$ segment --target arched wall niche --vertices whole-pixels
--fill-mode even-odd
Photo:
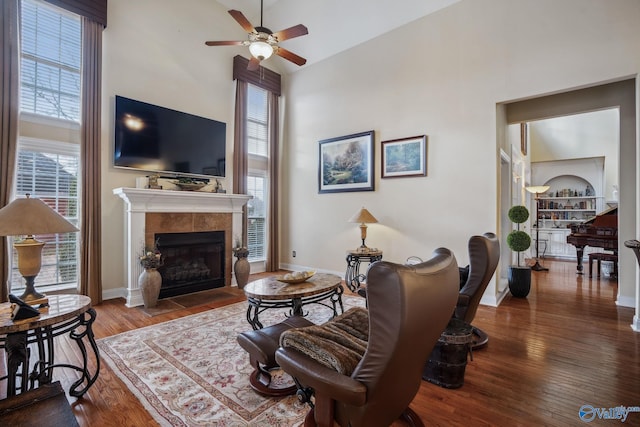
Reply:
[[[538,162],[532,165],[532,185],[549,185],[548,183],[555,178],[559,177],[575,177],[574,181],[582,180],[588,182],[594,191],[596,196],[603,196],[604,187],[604,158],[598,157],[584,159],[576,159],[542,162]],[[564,185],[568,188],[573,188],[579,191],[584,191],[586,188],[574,188],[579,182],[572,183],[570,178],[566,178]],[[561,189],[566,187],[555,188],[557,180],[551,190]]]

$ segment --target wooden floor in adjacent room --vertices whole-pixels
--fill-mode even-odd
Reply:
[[[640,406],[640,333],[634,333],[630,327],[634,309],[616,307],[617,282],[606,277],[599,279],[575,275],[575,263],[545,260],[544,264],[550,268],[550,272],[533,272],[532,289],[527,299],[518,299],[508,296],[498,308],[480,306],[474,324],[490,335],[488,347],[474,353],[466,368],[463,387],[456,389],[446,389],[424,381],[411,407],[419,414],[427,426],[566,426],[583,424],[578,415],[582,405],[604,408]],[[83,399],[68,398],[81,426],[152,426],[157,425],[127,388],[113,373],[103,362],[98,380]],[[225,300],[150,317],[138,309],[125,308],[123,299],[107,301],[96,307],[98,315],[94,328],[96,339],[244,300],[242,294]],[[624,425],[640,425],[640,413],[630,413]],[[60,378],[66,390],[70,384],[75,373]],[[602,425],[595,420],[591,425]]]

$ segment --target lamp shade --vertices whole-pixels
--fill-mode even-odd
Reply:
[[[76,232],[79,230],[40,199],[30,198],[28,194],[26,198],[20,198],[16,199],[1,209],[0,210],[0,236],[11,236]]]
[[[365,208],[363,207],[350,218],[348,222],[357,223],[376,223],[379,221]]]
[[[550,186],[544,185],[540,186],[533,186],[525,187],[525,190],[531,193],[537,194],[542,193],[543,193],[549,190]]]
[[[273,51],[273,47],[269,44],[263,41],[255,41],[250,44],[249,48],[250,52],[253,56],[261,61],[267,59],[272,55]]]

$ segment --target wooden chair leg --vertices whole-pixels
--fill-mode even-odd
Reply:
[[[313,408],[315,422],[317,427],[334,427],[334,409],[335,401],[330,398],[322,396],[318,396],[316,393],[315,399],[314,410]],[[305,427],[307,427],[306,420],[305,421]]]
[[[303,424],[303,427],[317,427],[316,421],[315,418],[315,412],[313,408],[309,410],[309,411],[305,417]]]

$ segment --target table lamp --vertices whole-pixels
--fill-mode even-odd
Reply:
[[[351,217],[348,222],[356,223],[360,223],[361,236],[362,242],[360,249],[366,249],[367,247],[365,244],[366,235],[367,231],[367,223],[378,223],[377,219],[366,209],[363,207]]]
[[[17,198],[0,210],[0,236],[27,236],[21,240],[15,241],[13,245],[18,254],[18,268],[26,283],[26,288],[20,298],[27,303],[36,304],[47,301],[38,301],[44,299],[45,295],[35,291],[34,281],[41,269],[42,249],[45,243],[35,239],[33,234],[47,234],[73,232],[78,232],[77,228],[39,199],[30,198],[28,193],[25,198]]]
[[[543,193],[549,190],[549,186],[544,185],[542,186],[533,186],[525,187],[526,191],[535,194],[536,208],[536,260],[535,264],[531,268],[531,270],[538,271],[548,271],[548,268],[542,266],[539,262],[539,215],[538,211],[539,207],[539,194]]]

